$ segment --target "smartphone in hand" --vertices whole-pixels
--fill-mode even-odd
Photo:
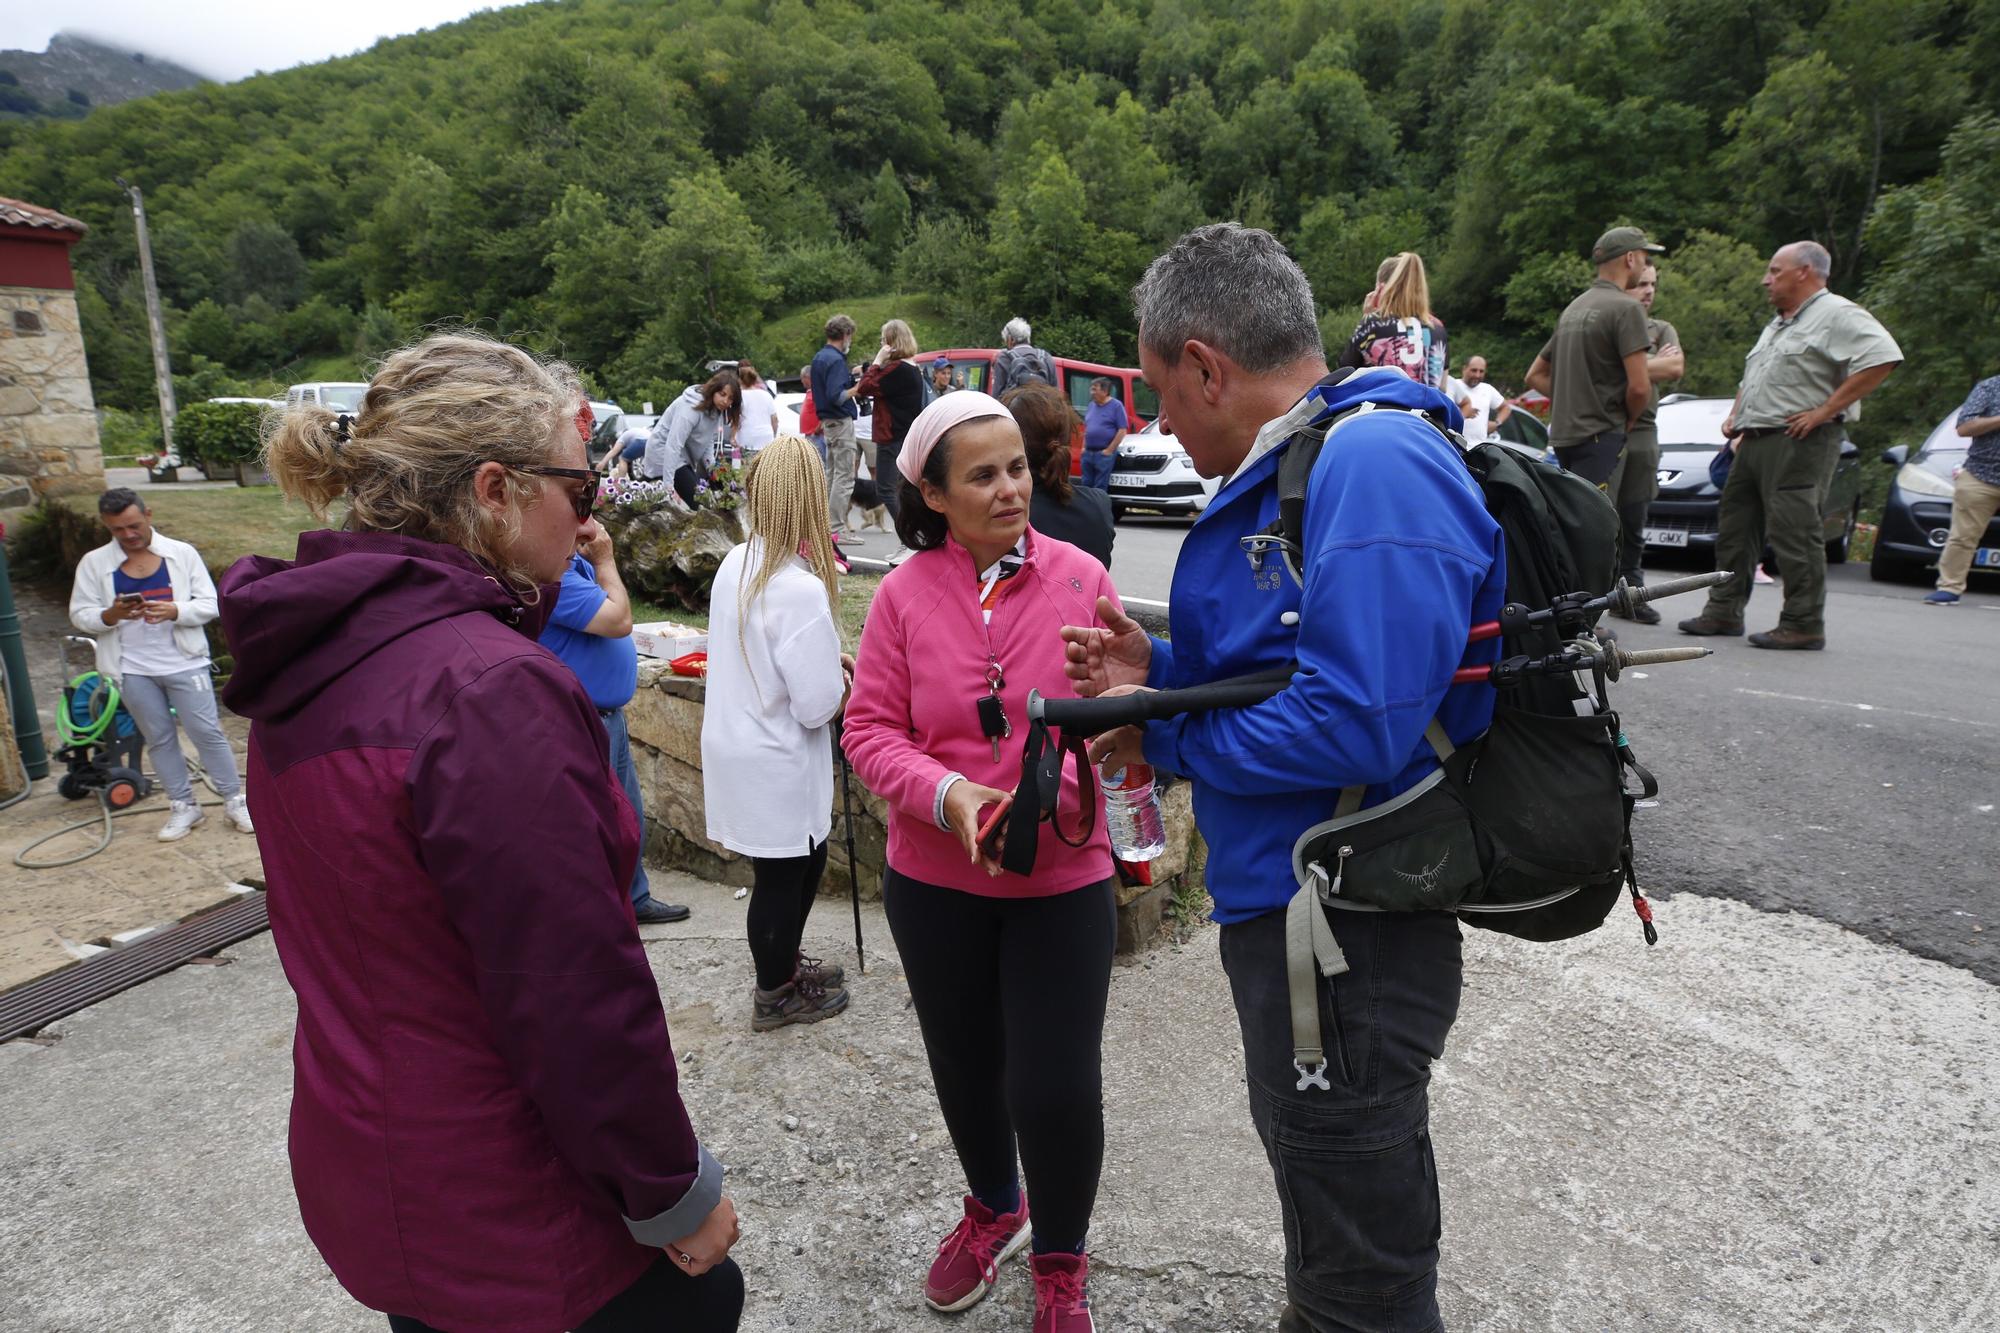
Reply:
[[[993,806],[992,811],[981,824],[977,836],[976,843],[981,854],[990,859],[998,859],[1004,840],[1006,819],[1011,810],[1014,796],[1008,795]]]

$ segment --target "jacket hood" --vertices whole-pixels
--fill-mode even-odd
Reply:
[[[233,564],[221,580],[221,622],[236,665],[222,698],[232,710],[255,720],[282,717],[309,702],[332,681],[384,646],[433,622],[476,612],[488,613],[532,639],[538,636],[554,606],[555,588],[545,588],[536,606],[527,606],[479,560],[459,547],[392,534],[315,531],[300,535],[296,562],[252,555]]]
[[[1318,397],[1332,412],[1339,412],[1365,401],[1428,412],[1443,410],[1451,430],[1463,431],[1463,416],[1456,404],[1438,389],[1412,379],[1393,367],[1367,367],[1346,373],[1337,372],[1320,381],[1309,393]]]
[[[704,385],[696,384],[686,387],[679,397],[678,401],[692,407],[696,407],[699,403]]]

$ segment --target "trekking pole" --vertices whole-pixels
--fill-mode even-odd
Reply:
[[[851,766],[844,751],[842,729],[836,728],[835,743],[841,762],[842,810],[850,878],[850,888],[856,943],[858,967],[863,976],[866,971],[863,944],[858,873],[855,851],[851,797]]]

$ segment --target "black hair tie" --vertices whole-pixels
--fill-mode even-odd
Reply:
[[[335,427],[335,438],[336,444],[343,444],[352,440],[354,416],[346,413],[337,413]]]

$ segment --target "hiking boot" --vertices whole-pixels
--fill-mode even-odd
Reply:
[[[638,924],[664,924],[685,921],[691,916],[691,909],[687,906],[662,902],[649,895],[634,904],[635,917]]]
[[[1026,1246],[1031,1236],[1026,1191],[1016,1212],[997,1215],[973,1196],[964,1197],[964,1216],[956,1228],[941,1242],[925,1283],[924,1299],[932,1309],[949,1313],[968,1309],[987,1295],[996,1279],[998,1266]]]
[[[198,825],[204,822],[206,817],[198,803],[192,802],[170,801],[168,821],[162,826],[157,835],[158,840],[164,842],[176,841],[185,837]]]
[[[245,834],[254,834],[255,830],[247,804],[247,796],[240,792],[224,800],[224,817],[238,831]]]
[[[1615,609],[1609,613],[1614,616],[1637,623],[1648,625],[1657,625],[1663,622],[1659,611],[1649,603],[1639,603],[1628,613]]]
[[[805,955],[800,952],[795,970],[794,980],[812,980],[826,988],[837,988],[844,985],[845,975],[843,966],[837,962],[831,963]]]
[[[1750,635],[1747,640],[1751,646],[1766,649],[1801,650],[1822,650],[1825,646],[1824,635],[1814,635],[1782,627]]]
[[[1745,627],[1739,622],[1732,624],[1704,614],[1678,623],[1678,628],[1682,633],[1701,636],[1743,636]]]
[[[1095,1333],[1086,1290],[1088,1258],[1081,1254],[1052,1253],[1032,1255],[1030,1263],[1035,1293],[1034,1333]]]
[[[814,1023],[842,1012],[848,1005],[850,997],[844,988],[823,986],[802,978],[769,992],[753,986],[753,1031],[771,1031],[792,1024]]]
[[[1926,604],[1944,606],[1957,605],[1961,599],[1960,594],[1940,589],[1932,592],[1922,600]]]

